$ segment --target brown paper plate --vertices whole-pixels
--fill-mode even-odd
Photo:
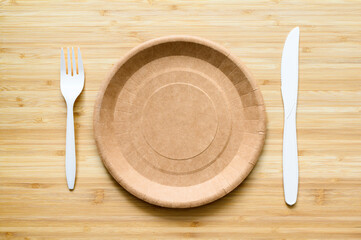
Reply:
[[[139,198],[150,203],[165,207],[182,208],[200,206],[220,198],[231,191],[243,181],[253,168],[263,147],[266,127],[265,112],[262,96],[253,78],[243,64],[222,47],[204,39],[187,36],[171,36],[152,40],[142,44],[129,52],[113,69],[101,89],[95,106],[94,121],[95,139],[104,164],[113,177],[128,191]]]

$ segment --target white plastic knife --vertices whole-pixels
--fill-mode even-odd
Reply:
[[[284,107],[284,121],[283,144],[283,181],[285,201],[288,205],[293,205],[296,203],[298,192],[298,155],[297,146],[296,123],[296,113],[298,89],[298,70],[299,48],[299,27],[296,27],[289,33],[284,45],[281,67],[281,89]]]

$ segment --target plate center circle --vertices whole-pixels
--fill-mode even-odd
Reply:
[[[215,137],[218,126],[218,120],[216,111],[213,103],[209,96],[201,89],[189,83],[183,82],[178,82],[163,86],[156,90],[148,99],[143,109],[142,118],[142,131],[145,139],[152,149],[162,156],[171,159],[181,160],[193,158],[203,152],[211,143]]]

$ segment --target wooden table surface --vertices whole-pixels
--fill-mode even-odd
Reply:
[[[0,2],[0,239],[129,239],[156,239],[205,238],[220,239],[361,239],[361,1],[332,0],[300,1],[259,0],[255,1],[98,1],[94,0],[58,1],[11,0]],[[245,182],[221,200],[199,208],[183,210],[167,209],[153,206],[135,198],[119,186],[106,171],[99,157],[93,137],[92,122],[93,107],[100,85],[113,65],[130,49],[147,40],[171,34],[194,35],[209,39],[225,46],[245,63],[253,73],[264,96],[268,121],[267,139],[258,163]],[[288,32],[295,26],[300,26],[300,64],[298,113],[297,117],[300,176],[298,203],[291,208],[284,204],[282,184],[282,142],[283,108],[280,90],[280,65],[283,45]],[[77,181],[75,191],[71,192],[67,189],[64,166],[66,107],[59,88],[60,47],[81,46],[86,74],[85,88],[75,105],[76,144],[77,148]]]

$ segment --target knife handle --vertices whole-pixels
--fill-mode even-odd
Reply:
[[[283,142],[283,182],[284,188],[285,202],[290,206],[296,203],[298,191],[298,156],[297,145],[296,122],[296,108],[295,106],[290,114],[285,115],[284,125]]]

